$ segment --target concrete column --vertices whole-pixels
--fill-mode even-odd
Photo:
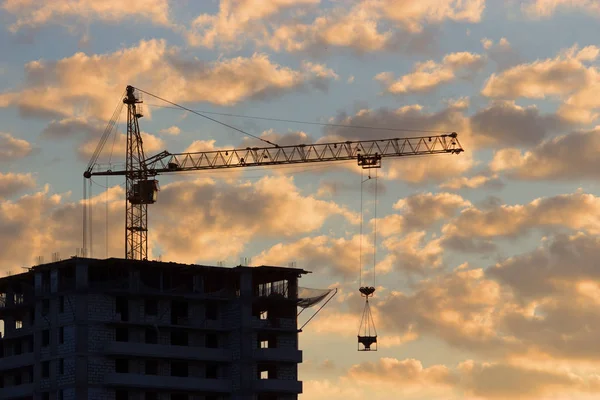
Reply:
[[[254,371],[254,362],[253,357],[254,345],[252,331],[252,307],[253,293],[252,270],[249,268],[242,268],[240,271],[240,296],[239,300],[240,310],[240,371],[240,392],[237,399],[242,400],[253,400],[253,382],[256,378]]]

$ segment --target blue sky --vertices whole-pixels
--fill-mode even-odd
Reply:
[[[0,3],[0,120],[0,253],[5,271],[12,273],[32,264],[36,256],[72,256],[81,244],[82,174],[113,109],[128,84],[196,110],[292,120],[459,133],[465,154],[385,161],[378,180],[376,261],[378,287],[373,304],[381,345],[378,353],[356,353],[356,330],[363,302],[358,293],[359,253],[364,252],[363,269],[372,270],[374,200],[370,181],[364,185],[364,237],[360,246],[360,172],[352,163],[162,176],[158,203],[150,208],[150,246],[153,257],[171,261],[234,265],[247,256],[257,264],[296,265],[315,272],[302,281],[305,287],[338,287],[339,295],[301,335],[305,363],[300,370],[305,399],[389,398],[390,390],[407,399],[592,399],[600,389],[596,372],[600,356],[591,350],[600,327],[600,289],[595,261],[600,245],[600,200],[597,196],[599,136],[598,3],[591,0],[492,1],[488,0],[225,0],[208,2],[140,0],[125,6],[120,1],[58,0],[51,2],[7,0]],[[244,146],[249,142],[240,133],[188,113],[161,107],[161,101],[146,97],[141,125],[147,153]],[[94,256],[123,256],[123,180],[94,178]],[[389,137],[389,131],[350,129],[212,115],[224,122],[270,140],[288,143],[316,141],[326,136],[345,140]],[[123,146],[117,135],[100,158],[123,162]]]

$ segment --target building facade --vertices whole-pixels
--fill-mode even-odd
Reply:
[[[30,268],[28,272],[0,279],[0,320],[4,325],[0,342],[0,399],[62,399],[118,400],[133,399],[210,400],[235,399],[246,400],[297,399],[302,390],[297,371],[303,355],[298,348],[297,308],[298,280],[306,270],[264,266],[226,268],[147,261],[108,259],[73,258]]]

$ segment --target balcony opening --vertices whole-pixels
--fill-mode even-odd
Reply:
[[[41,375],[42,373],[42,378],[48,378],[50,374],[50,363],[49,361],[46,361],[42,362],[42,368]]]
[[[173,361],[172,363],[171,361],[171,376],[180,377],[188,377],[188,363],[186,362],[177,362]]]
[[[145,343],[150,344],[157,344],[158,342],[158,333],[157,329],[151,328],[149,328],[145,330]]]
[[[188,346],[188,332],[179,330],[176,330],[171,332],[171,345],[184,346]]]
[[[266,310],[261,312],[260,313],[260,319],[263,320],[267,320],[268,318],[268,311]]]
[[[129,306],[127,297],[122,296],[118,296],[115,300],[115,311],[119,316],[120,314],[120,320],[123,321],[127,321],[130,319],[128,318],[129,312]]]
[[[205,337],[205,347],[210,348],[218,348],[219,346],[219,342],[217,334],[212,333],[208,333]]]
[[[154,360],[147,360],[145,364],[145,374],[148,375],[158,375],[158,361]]]
[[[161,274],[159,269],[155,269],[149,268],[151,269],[140,269],[140,281],[142,285],[146,288],[144,289],[161,290]]]
[[[218,377],[218,365],[214,363],[210,363],[205,365],[205,377],[208,379],[217,379]]]
[[[46,299],[42,300],[42,306],[41,315],[44,316],[48,315],[49,314],[50,306],[50,301],[49,299]]]
[[[129,371],[129,360],[127,359],[116,359],[115,362],[115,372],[120,373],[128,373]]]
[[[14,353],[15,355],[19,355],[22,354],[22,344],[21,340],[16,340],[16,342],[14,344]]]
[[[64,359],[59,359],[59,375],[63,375],[64,373]]]
[[[272,365],[264,364],[260,364],[257,366],[258,378],[259,379],[277,379],[276,368],[276,366]]]
[[[209,301],[205,303],[205,319],[208,320],[217,320],[218,318],[218,304],[213,301]]]
[[[179,301],[173,301],[171,307],[171,324],[176,325],[186,325],[188,316],[188,303]]]
[[[115,338],[117,342],[128,342],[129,340],[129,331],[127,328],[121,327],[120,328],[116,328],[115,334]]]
[[[150,316],[154,316],[158,315],[158,301],[155,299],[147,299],[146,298],[144,307],[145,309],[145,314]]]
[[[258,348],[276,348],[277,346],[277,336],[273,334],[259,333],[258,336]]]
[[[22,329],[23,327],[23,321],[21,320],[15,320],[15,329]]]
[[[146,392],[144,396],[144,400],[158,400],[158,393],[156,392]]]
[[[60,296],[59,299],[59,312],[62,313],[64,312],[65,306],[65,298],[64,296]]]
[[[115,393],[115,400],[129,400],[129,394],[127,390],[116,390]]]
[[[42,333],[42,347],[44,347],[49,346],[50,342],[50,331],[48,330],[43,330]]]

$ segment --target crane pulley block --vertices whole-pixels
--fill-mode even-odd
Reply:
[[[159,190],[158,180],[152,179],[147,180],[142,180],[138,181],[133,184],[133,189],[128,198],[128,199],[131,204],[152,204],[156,202],[157,198],[157,193]]]
[[[382,158],[380,154],[376,153],[374,155],[364,156],[360,154],[357,154],[358,165],[365,169],[377,168],[381,168],[381,162]]]

